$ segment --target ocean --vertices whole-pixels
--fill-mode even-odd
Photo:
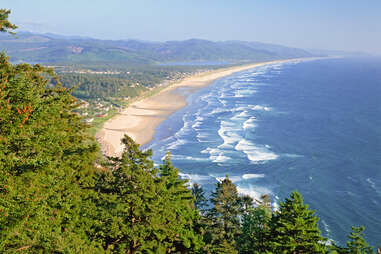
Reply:
[[[186,88],[176,91],[187,95],[188,106],[174,113],[157,128],[153,141],[143,148],[152,148],[155,162],[159,164],[167,151],[171,151],[173,164],[180,169],[182,177],[201,184],[207,193],[213,190],[216,182],[227,174],[236,185],[240,193],[258,197],[262,194],[270,194],[275,207],[294,190],[299,191],[310,208],[315,210],[320,219],[319,226],[325,236],[344,246],[352,226],[365,225],[366,241],[375,246],[381,244],[381,58],[331,58],[308,61],[296,61],[289,63],[267,65],[241,72],[218,80],[209,86],[191,94]]]

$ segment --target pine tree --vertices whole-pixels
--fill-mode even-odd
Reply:
[[[202,213],[204,212],[207,205],[207,200],[205,196],[204,190],[203,190],[202,186],[197,183],[194,183],[192,186],[192,194],[195,199],[194,204],[195,208],[198,209]]]
[[[348,237],[351,240],[347,242],[347,247],[348,253],[359,254],[370,254],[374,253],[372,247],[368,245],[364,238],[364,234],[363,232],[366,228],[362,226],[360,227],[352,227],[352,231]]]
[[[168,157],[160,167],[159,171],[153,167],[153,163],[151,159],[152,151],[140,151],[139,146],[129,137],[125,135],[123,142],[125,149],[121,158],[110,158],[110,164],[100,175],[96,188],[99,199],[95,199],[97,211],[93,218],[95,222],[90,232],[93,238],[101,240],[105,250],[117,253],[168,253],[177,252],[186,253],[198,249],[201,243],[201,237],[195,230],[198,213],[193,207],[193,198],[190,191],[187,187],[186,182],[178,178],[178,169],[173,167]]]
[[[157,195],[158,191],[155,182],[155,176],[158,172],[153,169],[152,159],[150,161],[151,151],[143,152],[139,150],[139,146],[129,137],[125,136],[122,142],[125,146],[125,148],[121,158],[110,158],[109,164],[104,166],[104,171],[100,173],[95,189],[99,195],[95,197],[96,209],[97,209],[93,219],[94,223],[89,233],[93,239],[101,241],[105,250],[116,253],[133,253],[157,250],[160,246],[159,242],[163,240],[163,236],[154,234],[159,233],[162,223],[160,215],[162,207],[160,205],[160,199]]]
[[[242,206],[242,210],[241,213],[244,214],[248,214],[251,209],[252,209],[253,205],[253,198],[249,197],[251,196],[245,195],[241,197],[239,197],[240,202]]]
[[[53,87],[49,86],[50,77],[55,75],[52,70],[36,65],[32,66],[27,64],[12,65],[5,54],[1,52],[0,57],[0,192],[0,252],[5,253],[14,253],[21,250],[25,253],[65,251],[71,252],[94,251],[99,250],[98,245],[87,238],[84,224],[88,223],[82,215],[82,208],[88,206],[84,200],[89,194],[88,187],[92,185],[93,163],[97,153],[97,147],[85,133],[87,127],[73,110],[79,104],[71,95],[69,90],[64,89],[59,83]],[[0,13],[0,31],[9,32],[17,27],[7,21],[9,12],[2,9]]]
[[[15,34],[10,30],[14,30],[17,29],[17,26],[13,24],[8,21],[8,17],[11,12],[10,10],[2,9],[0,9],[0,32],[7,32],[11,34]]]
[[[269,199],[267,195],[263,195],[261,200],[256,200],[261,204],[254,208],[250,207],[242,216],[242,233],[238,239],[239,253],[264,253],[270,250],[268,242],[269,242],[268,236],[270,232],[270,222],[272,215],[271,207],[269,207]]]
[[[166,241],[169,242],[172,247],[169,251],[184,253],[197,250],[201,248],[203,244],[199,225],[200,215],[193,205],[194,203],[194,198],[190,189],[189,188],[187,180],[183,180],[179,178],[179,170],[172,165],[169,152],[159,169],[160,183],[164,185],[162,195],[166,201],[165,218],[167,222],[167,236]]]
[[[308,205],[303,204],[302,196],[297,192],[293,192],[285,201],[280,203],[280,210],[274,214],[271,220],[271,226],[270,243],[273,252],[278,253],[325,253],[324,241],[327,240],[322,236],[317,224],[319,218],[314,214],[315,212],[308,209]]]
[[[231,253],[237,253],[236,239],[240,233],[240,221],[239,216],[242,210],[242,204],[235,186],[227,175],[224,180],[216,184],[216,190],[211,195],[211,202],[213,206],[208,212],[207,216],[208,216],[210,223],[208,226],[208,231],[205,237],[211,246],[210,248],[212,253],[219,253],[220,249],[231,250]]]

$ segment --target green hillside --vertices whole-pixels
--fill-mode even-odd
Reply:
[[[308,57],[316,55],[304,50],[269,44],[252,42],[232,41],[215,42],[206,40],[192,39],[184,41],[152,42],[133,40],[120,41],[100,40],[88,38],[68,37],[58,36],[50,34],[36,34],[24,32],[18,34],[18,38],[13,38],[9,35],[0,35],[0,50],[4,50],[10,56],[13,62],[24,61],[28,62],[55,63],[68,63],[72,64],[79,63],[83,64],[100,63],[149,64],[178,61],[229,61],[233,62],[258,61],[287,58]]]

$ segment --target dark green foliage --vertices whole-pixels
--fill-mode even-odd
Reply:
[[[0,54],[0,73],[1,77],[0,90],[0,207],[0,251],[7,253],[12,253],[21,248],[26,252],[34,253],[39,252],[50,252],[54,250],[62,250],[74,252],[79,252],[84,249],[97,250],[96,244],[91,243],[86,236],[84,228],[80,225],[88,223],[81,215],[82,208],[87,206],[87,202],[82,199],[90,193],[86,188],[92,185],[93,165],[97,152],[97,148],[85,134],[86,127],[78,116],[71,111],[79,105],[69,92],[60,86],[47,88],[47,75],[53,75],[52,71],[38,65],[32,66],[27,64],[11,65],[5,55]]]
[[[365,241],[363,232],[366,228],[362,226],[358,227],[352,227],[352,231],[348,236],[349,240],[346,245],[346,247],[342,247],[337,245],[334,243],[328,247],[328,253],[333,254],[375,254],[377,253],[373,251],[373,247],[369,246],[367,242]]]
[[[195,208],[202,212],[204,212],[207,205],[207,200],[205,196],[204,189],[203,191],[202,186],[196,183],[195,182],[192,186],[192,194],[195,200],[194,199],[194,204]]]
[[[142,152],[138,149],[138,145],[133,142],[129,137],[124,137],[123,142],[126,147],[121,159],[113,158],[110,164],[100,176],[95,188],[98,193],[98,200],[95,200],[97,209],[94,220],[94,225],[91,230],[92,238],[97,239],[102,242],[105,249],[117,253],[135,253],[138,251],[146,251],[166,248],[159,245],[163,237],[160,235],[155,235],[163,226],[160,221],[161,203],[160,197],[157,194],[157,188],[154,177],[156,171],[152,169],[153,164],[149,158],[151,155],[151,151]]]
[[[121,78],[113,77],[109,75],[74,74],[60,74],[60,80],[66,88],[70,88],[79,85],[77,89],[75,90],[73,95],[79,98],[84,99],[93,99],[102,98],[106,99],[112,97],[136,97],[144,91],[148,89],[141,85],[137,85],[130,80]]]
[[[17,29],[17,26],[13,24],[8,21],[8,17],[11,11],[9,10],[4,9],[0,9],[0,33],[3,32],[7,32],[11,34],[15,34],[10,30],[14,30]]]
[[[92,184],[93,163],[97,152],[96,146],[90,144],[91,139],[85,135],[86,126],[82,123],[80,118],[71,111],[78,105],[68,91],[59,85],[47,89],[48,76],[54,76],[52,71],[38,65],[31,66],[27,64],[11,65],[3,52],[0,56],[0,191],[0,253],[14,253],[20,251],[24,253],[79,253],[89,251],[95,253],[99,249],[96,243],[89,241],[84,230],[88,221],[81,214],[82,209],[88,206],[85,198],[89,193],[86,188]],[[6,21],[9,11],[1,11],[0,17],[1,31],[17,28]]]
[[[175,252],[184,253],[200,249],[203,244],[201,237],[199,226],[199,222],[200,216],[198,211],[194,209],[194,198],[186,180],[179,179],[179,170],[173,166],[170,160],[170,155],[168,153],[159,170],[159,177],[160,175],[159,183],[163,184],[163,193],[160,195],[165,198],[166,203],[164,204],[165,212],[166,233],[167,235],[165,240],[172,245],[171,250]]]
[[[364,234],[363,232],[365,228],[362,226],[360,227],[352,227],[352,231],[348,237],[351,240],[347,242],[347,247],[348,253],[359,254],[370,254],[374,253],[373,248],[368,245],[364,239]]]
[[[238,245],[239,253],[264,253],[270,249],[269,243],[270,227],[270,222],[272,215],[271,208],[268,203],[267,197],[266,195],[262,197],[262,201],[260,205],[254,208],[252,207],[248,208],[247,212],[244,213],[242,219],[242,233],[238,239]]]
[[[96,189],[99,198],[96,202],[97,212],[94,219],[95,224],[91,230],[92,239],[101,240],[105,249],[117,253],[135,253],[139,252],[158,253],[178,252],[183,253],[198,249],[202,245],[201,237],[195,230],[198,214],[196,210],[192,209],[193,199],[191,192],[187,187],[186,182],[178,178],[178,169],[173,167],[168,157],[158,171],[153,168],[153,163],[151,159],[151,151],[143,152],[139,150],[139,146],[130,138],[126,136],[123,140],[125,149],[121,159],[112,158],[110,164],[100,176]]]
[[[52,75],[52,71],[38,65],[32,66],[27,64],[13,65],[9,64],[8,59],[4,54],[0,54],[0,73],[1,77],[0,106],[0,165],[3,170],[16,174],[20,174],[29,171],[35,171],[40,169],[53,168],[66,164],[71,167],[78,167],[87,162],[91,164],[91,159],[87,157],[88,151],[96,149],[88,143],[89,138],[85,134],[86,126],[76,114],[71,111],[80,105],[71,95],[71,91],[64,88],[59,85],[47,89],[48,79],[44,78],[45,75]]]
[[[242,209],[241,213],[244,214],[248,214],[251,209],[253,205],[253,201],[255,201],[250,196],[246,195],[239,197],[239,201],[242,207]]]
[[[285,201],[280,203],[280,210],[274,214],[271,220],[271,226],[270,243],[272,251],[276,253],[325,253],[325,247],[323,242],[327,240],[322,236],[317,224],[319,218],[313,213],[315,212],[308,209],[308,205],[304,205],[301,195],[297,192],[293,192]]]
[[[236,239],[241,232],[239,215],[242,210],[242,204],[235,186],[227,176],[223,181],[217,183],[215,192],[211,193],[211,203],[213,206],[208,212],[207,216],[210,224],[207,227],[208,231],[206,235],[207,242],[211,244],[211,253],[218,253],[223,249],[227,250],[236,249]],[[233,251],[229,253],[237,253]]]

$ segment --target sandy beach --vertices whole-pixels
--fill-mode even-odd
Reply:
[[[160,92],[150,97],[142,99],[131,104],[119,114],[105,123],[102,129],[97,133],[96,137],[101,146],[102,152],[109,156],[118,156],[123,152],[123,147],[121,144],[121,140],[126,133],[129,136],[136,142],[141,145],[149,143],[152,139],[154,135],[156,127],[171,114],[187,105],[186,100],[186,95],[182,95],[177,91],[179,88],[187,90],[188,94],[208,85],[220,78],[231,75],[231,74],[267,64],[280,63],[294,61],[297,59],[289,59],[287,60],[281,60],[258,63],[232,67],[215,70],[192,76],[185,79],[164,89]]]

